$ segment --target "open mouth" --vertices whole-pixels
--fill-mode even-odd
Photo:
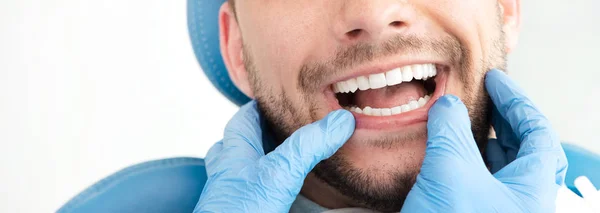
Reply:
[[[435,79],[438,75],[438,70],[442,70],[444,66],[432,64],[416,64],[393,69],[384,73],[371,74],[350,79],[335,83],[331,87],[334,92],[340,106],[357,114],[369,116],[392,116],[399,115],[429,107],[434,100],[440,96],[435,94],[437,83]]]

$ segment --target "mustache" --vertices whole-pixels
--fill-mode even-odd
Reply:
[[[460,63],[467,51],[456,37],[448,36],[436,39],[433,38],[419,37],[412,35],[397,35],[383,42],[371,43],[358,43],[350,46],[338,48],[333,57],[323,62],[315,62],[304,64],[300,69],[298,77],[298,89],[306,93],[314,93],[318,91],[323,83],[332,76],[335,76],[347,71],[356,66],[381,58],[392,56],[400,53],[405,54],[427,54],[447,58],[451,64],[456,64]]]

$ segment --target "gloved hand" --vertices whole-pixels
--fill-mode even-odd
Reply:
[[[355,126],[355,120],[351,113],[345,110],[339,110],[331,112],[323,119],[299,129],[273,151],[266,155],[264,153],[260,119],[256,103],[252,101],[241,108],[226,126],[223,140],[212,147],[205,157],[208,179],[194,212],[288,212],[292,204],[299,193],[307,174],[312,170],[317,163],[333,155],[353,134]]]
[[[554,212],[557,190],[564,181],[567,165],[566,158],[558,137],[551,127],[549,122],[508,76],[501,71],[493,70],[487,73],[485,81],[487,90],[499,113],[509,125],[501,126],[498,134],[513,133],[519,143],[520,148],[514,161],[492,175],[485,166],[472,135],[471,126],[466,107],[457,97],[450,95],[440,98],[430,110],[428,122],[428,138],[426,152],[421,171],[402,208],[402,212]],[[510,143],[511,140],[502,140],[501,143]],[[496,120],[495,125],[503,123]],[[513,131],[506,132],[506,127]]]

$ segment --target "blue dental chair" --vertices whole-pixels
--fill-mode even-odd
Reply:
[[[198,200],[207,178],[203,159],[183,157],[151,161],[128,167],[94,184],[73,198],[60,208],[57,212],[62,213],[123,212],[192,212]],[[209,79],[220,92],[237,105],[242,105],[250,100],[235,87],[229,78],[220,54],[218,36],[218,11],[224,0],[187,0],[188,27],[193,48],[203,70]],[[586,175],[596,186],[600,186],[600,155],[596,154],[574,145],[568,144],[563,144],[569,163],[566,181],[568,187],[576,192],[573,182],[576,177]]]

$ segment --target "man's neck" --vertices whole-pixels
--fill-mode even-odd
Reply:
[[[305,197],[310,200],[318,204],[323,207],[330,209],[335,209],[351,207],[355,207],[357,205],[352,205],[352,201],[348,198],[340,193],[332,187],[318,178],[312,173],[309,173],[305,181],[300,193]]]

